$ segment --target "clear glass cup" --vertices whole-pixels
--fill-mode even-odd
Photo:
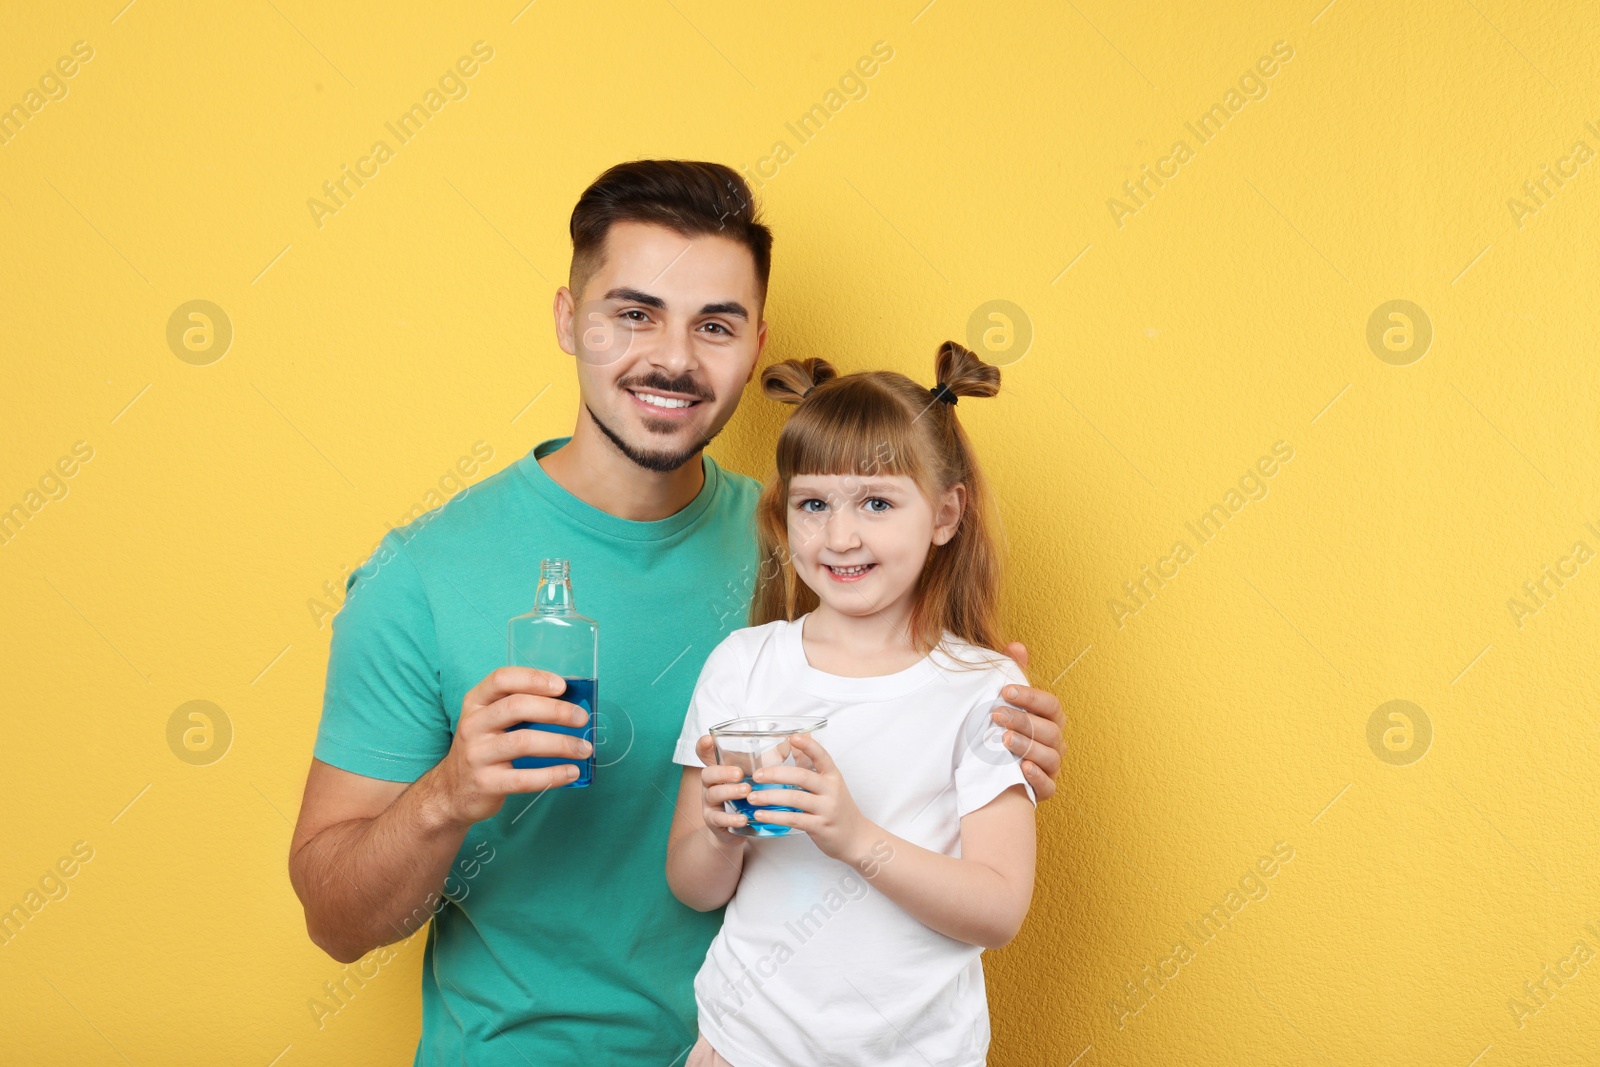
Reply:
[[[739,767],[743,773],[743,781],[754,790],[781,788],[799,788],[778,783],[752,781],[753,772],[763,768],[781,766],[798,766],[814,770],[812,761],[788,742],[796,734],[810,734],[826,725],[827,719],[818,717],[740,717],[712,726],[709,732],[713,739],[715,758],[719,765]],[[757,810],[795,812],[797,808],[775,805],[753,806],[745,797],[725,802],[725,811],[746,816],[749,825],[729,828],[729,833],[754,838],[805,835],[803,830],[773,823],[763,823],[752,817]]]

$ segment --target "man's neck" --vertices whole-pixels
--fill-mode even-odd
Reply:
[[[632,521],[654,521],[670,517],[694,500],[705,482],[701,453],[672,472],[657,472],[640,467],[620,451],[590,420],[581,413],[569,443],[538,460],[542,469],[559,486],[583,502],[616,517]]]

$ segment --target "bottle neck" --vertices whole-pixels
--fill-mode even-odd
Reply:
[[[535,612],[540,615],[569,615],[575,613],[575,606],[569,578],[541,577],[537,588],[535,604]]]

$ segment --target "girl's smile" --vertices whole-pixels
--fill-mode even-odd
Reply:
[[[824,564],[823,565],[833,579],[842,582],[852,582],[860,580],[877,567],[876,563],[852,565],[848,567]]]

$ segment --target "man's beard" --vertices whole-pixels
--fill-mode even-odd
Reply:
[[[664,473],[673,471],[681,467],[707,446],[720,430],[715,431],[690,449],[667,452],[642,450],[634,447],[624,440],[595,415],[593,409],[586,404],[585,407],[591,419],[600,430],[628,459],[644,469]]]

